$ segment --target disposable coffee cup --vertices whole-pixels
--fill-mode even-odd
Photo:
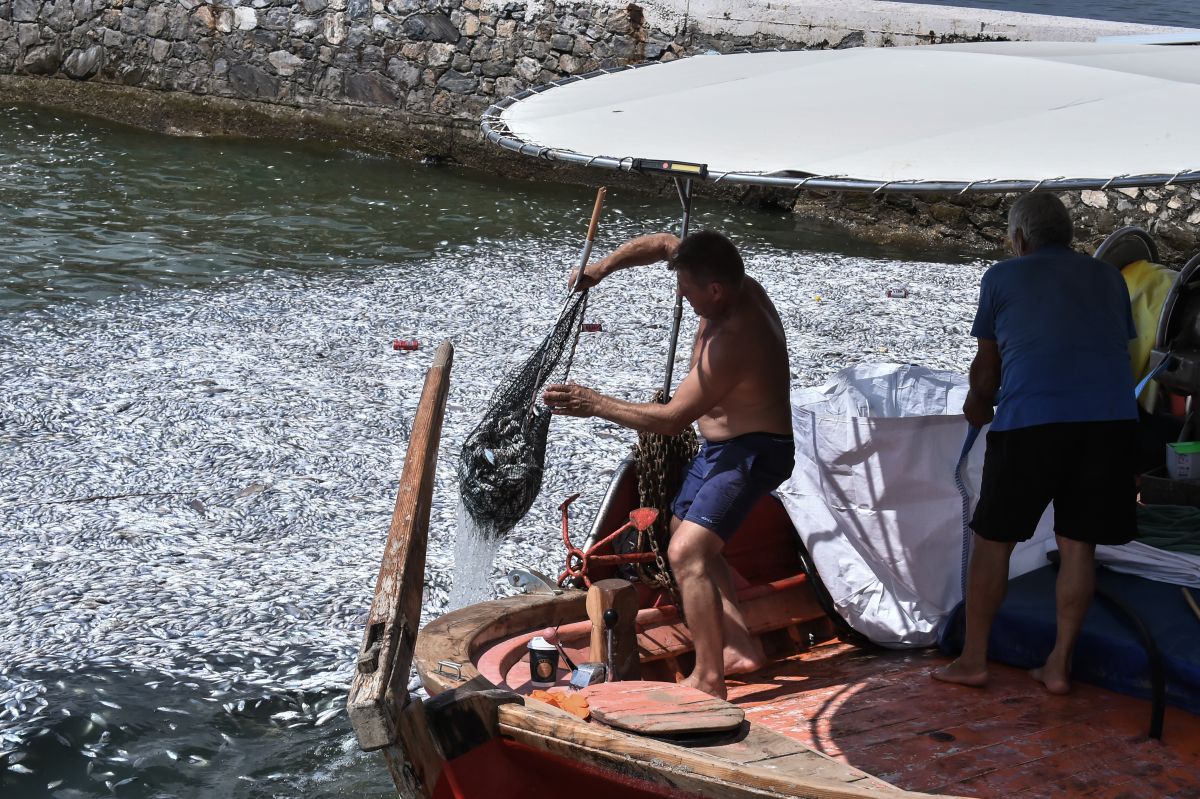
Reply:
[[[556,683],[558,674],[559,653],[556,647],[548,642],[541,636],[532,638],[528,644],[531,684],[536,687],[550,687]]]

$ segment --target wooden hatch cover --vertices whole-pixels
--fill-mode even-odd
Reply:
[[[744,719],[743,709],[693,688],[672,683],[645,681],[622,681],[592,685],[582,691],[589,705],[593,719],[609,726],[630,732],[649,735],[676,735],[733,731],[740,726]]]

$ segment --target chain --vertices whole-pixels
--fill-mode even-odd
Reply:
[[[661,587],[669,592],[682,617],[682,604],[672,573],[661,549],[660,540],[669,537],[671,514],[671,502],[682,482],[683,472],[699,448],[695,431],[690,427],[682,433],[675,436],[639,432],[638,442],[634,450],[634,459],[637,470],[639,503],[642,507],[658,508],[659,514],[653,527],[639,535],[637,551],[645,551],[647,542],[655,557],[655,569],[653,573],[639,563],[637,572],[644,582]],[[660,389],[655,393],[653,401],[662,403],[666,397]]]

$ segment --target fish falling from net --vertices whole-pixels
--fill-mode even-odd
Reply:
[[[586,303],[586,291],[569,297],[553,328],[523,364],[507,375],[492,397],[482,420],[466,439],[462,448],[458,470],[459,490],[465,507],[483,535],[494,540],[512,529],[528,511],[540,491],[551,411],[539,402],[542,387],[553,382],[564,382],[569,372]]]

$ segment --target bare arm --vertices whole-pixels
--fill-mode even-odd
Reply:
[[[982,338],[978,340],[978,350],[969,370],[969,391],[963,407],[963,412],[970,424],[980,428],[994,419],[994,407],[1001,380],[1001,357],[996,340]]]
[[[578,290],[590,288],[615,271],[629,267],[646,265],[667,260],[673,253],[679,242],[677,237],[667,232],[642,236],[631,240],[622,245],[608,255],[586,266],[576,288]]]
[[[596,416],[636,430],[667,435],[678,434],[714,407],[736,385],[739,374],[739,362],[735,352],[714,340],[696,345],[703,347],[696,364],[668,403],[632,403],[602,394],[586,387],[572,384],[548,386],[544,394],[544,402],[557,414],[584,417]]]

